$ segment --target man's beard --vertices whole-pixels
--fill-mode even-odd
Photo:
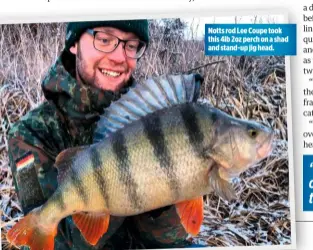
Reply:
[[[82,82],[84,85],[95,86],[94,82],[96,77],[88,75],[85,70],[87,67],[87,63],[83,60],[82,55],[79,44],[78,43],[78,48],[76,58],[76,72],[77,80]]]
[[[81,82],[84,85],[95,87],[95,88],[103,90],[105,90],[100,87],[101,85],[101,83],[99,79],[97,79],[96,74],[97,68],[95,64],[94,67],[96,67],[90,70],[94,70],[93,71],[94,76],[87,73],[86,69],[88,68],[88,64],[86,60],[84,60],[80,45],[78,43],[78,47],[76,57],[76,75],[77,81]],[[129,79],[125,79],[121,85],[124,86],[127,84],[131,77],[127,78]]]

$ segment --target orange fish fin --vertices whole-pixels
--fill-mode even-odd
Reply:
[[[86,240],[86,241],[92,245],[96,245],[98,241],[103,234],[107,232],[109,224],[110,216],[109,214],[100,213],[86,213],[82,212],[72,215],[72,217],[74,222]]]
[[[9,230],[6,237],[9,243],[14,246],[19,247],[25,245],[29,246],[31,250],[54,250],[54,239],[57,233],[57,225],[49,228],[45,226],[44,228],[40,226],[37,222],[37,214],[31,211],[28,215],[23,218]]]
[[[187,233],[194,235],[194,236],[198,234],[203,221],[203,198],[202,196],[193,200],[184,201],[176,204],[176,210]]]
[[[69,168],[70,167],[73,160],[78,153],[89,147],[90,146],[79,146],[81,147],[77,147],[69,148],[60,152],[56,158],[55,165],[54,165],[58,170],[58,183],[61,183],[64,179]]]

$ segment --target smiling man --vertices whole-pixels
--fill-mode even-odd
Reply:
[[[99,27],[94,29],[87,29],[81,36],[79,42],[70,48],[70,50],[76,57],[76,79],[85,84],[93,86],[102,90],[106,90],[117,91],[123,87],[129,80],[136,67],[137,60],[142,56],[146,48],[148,39],[144,36],[141,41],[133,32],[125,32],[119,29],[111,27]]]
[[[43,80],[42,89],[47,101],[21,118],[11,129],[9,135],[9,150],[10,164],[16,189],[24,214],[41,205],[52,195],[57,186],[57,170],[54,166],[55,160],[58,154],[65,149],[78,146],[93,144],[93,134],[97,121],[105,108],[109,106],[111,102],[117,99],[131,87],[133,83],[132,75],[136,67],[138,59],[142,57],[149,43],[148,28],[148,20],[126,20],[121,21],[84,22],[69,23],[67,27],[65,47],[61,55]],[[117,249],[141,247],[152,248],[182,247],[188,245],[185,239],[187,235],[181,224],[173,206],[161,209],[129,218],[111,217],[108,231],[99,241],[97,245],[93,247],[86,243],[70,216],[59,224],[57,236],[55,240],[55,249]]]

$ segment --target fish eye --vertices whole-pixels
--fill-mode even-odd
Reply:
[[[250,129],[249,128],[248,133],[251,138],[256,138],[257,134],[258,134],[256,130],[254,129]]]

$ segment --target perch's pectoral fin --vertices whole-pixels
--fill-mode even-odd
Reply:
[[[187,233],[194,235],[194,236],[198,234],[203,221],[203,198],[202,196],[198,198],[193,200],[184,201],[176,204],[176,210]]]

